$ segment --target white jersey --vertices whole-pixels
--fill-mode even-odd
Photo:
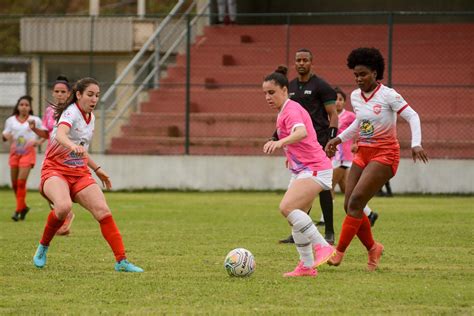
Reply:
[[[41,119],[38,117],[33,115],[29,115],[24,121],[20,121],[17,116],[11,116],[6,120],[4,129],[2,134],[8,134],[12,135],[13,140],[12,140],[10,149],[10,153],[15,153],[19,155],[23,155],[30,151],[33,147],[35,141],[39,139],[38,135],[29,127],[29,120],[34,120],[37,128],[43,129]]]
[[[91,142],[94,130],[95,117],[91,112],[88,120],[86,114],[86,113],[81,110],[77,104],[71,104],[65,109],[53,130],[51,136],[51,141],[46,152],[46,157],[43,163],[43,170],[51,169],[60,170],[67,174],[71,174],[76,175],[80,172],[89,172],[87,165],[87,157],[78,157],[68,149],[57,142],[56,137],[58,126],[63,124],[69,126],[70,130],[68,136],[71,141],[77,145],[81,145],[87,150]]]
[[[359,129],[359,133],[358,146],[364,146],[384,148],[399,147],[396,128],[397,115],[406,109],[408,105],[401,95],[393,89],[380,84],[369,97],[364,96],[360,89],[354,90],[351,95],[351,103],[356,115],[356,120],[354,123],[358,125]],[[340,135],[343,137],[348,133],[344,133]]]

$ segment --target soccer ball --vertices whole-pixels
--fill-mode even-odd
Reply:
[[[255,268],[255,261],[254,257],[250,251],[246,249],[242,248],[237,248],[230,251],[227,255],[224,262],[224,267],[229,275],[232,276],[242,277],[249,276],[254,272]]]

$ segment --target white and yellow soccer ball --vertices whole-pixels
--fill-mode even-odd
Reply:
[[[227,255],[224,262],[224,267],[230,276],[243,277],[250,276],[255,270],[255,261],[254,257],[250,251],[246,249],[242,248],[237,248],[230,251]]]

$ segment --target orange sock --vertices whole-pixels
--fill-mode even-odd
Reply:
[[[40,242],[41,244],[45,246],[49,246],[50,243],[59,228],[63,225],[64,221],[65,220],[59,220],[56,216],[53,209],[51,211],[48,216],[46,224],[44,230],[42,238]]]
[[[17,181],[16,200],[16,202],[17,206],[16,211],[19,212],[23,210],[26,206],[25,197],[26,199],[26,179],[20,179],[18,180]]]
[[[357,235],[361,242],[363,243],[367,250],[370,250],[374,244],[375,243],[372,235],[370,222],[367,216],[366,217],[365,213],[362,219],[362,222],[357,233]]]
[[[362,219],[357,218],[347,215],[346,216],[343,223],[341,232],[338,244],[337,246],[337,250],[341,252],[345,252],[346,248],[347,248],[358,231],[362,221]]]
[[[102,234],[106,240],[113,251],[117,262],[126,259],[125,250],[120,232],[119,231],[112,216],[112,215],[106,217],[99,221]]]

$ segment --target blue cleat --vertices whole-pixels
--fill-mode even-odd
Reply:
[[[39,245],[33,259],[34,265],[38,268],[42,268],[44,267],[46,263],[47,257],[46,255],[49,247],[41,244],[39,244]]]
[[[119,272],[144,272],[144,270],[142,268],[138,267],[133,264],[129,262],[125,259],[115,263],[115,270]]]

